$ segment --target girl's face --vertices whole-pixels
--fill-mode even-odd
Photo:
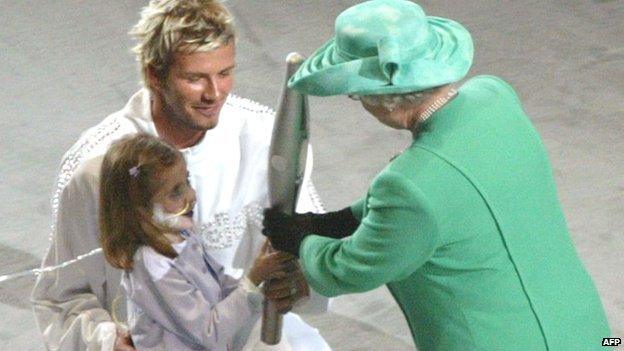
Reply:
[[[192,225],[193,208],[196,200],[196,195],[188,179],[188,173],[185,162],[181,157],[174,165],[163,170],[159,175],[160,186],[152,200],[154,207],[154,214],[161,217],[154,219],[164,224],[175,229],[190,229]]]

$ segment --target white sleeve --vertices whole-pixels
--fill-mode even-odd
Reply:
[[[308,144],[308,149],[304,177],[300,191],[296,208],[296,212],[301,213],[309,212],[320,213],[324,213],[325,210],[311,178],[313,167],[313,149],[311,144]]]
[[[32,294],[32,300],[37,323],[42,333],[44,342],[48,350],[89,350],[108,351],[113,349],[116,336],[116,328],[109,313],[102,305],[106,275],[104,256],[100,253],[60,269],[41,274],[38,278]],[[98,240],[99,233],[97,219],[97,194],[93,192],[97,187],[97,179],[92,179],[86,174],[77,172],[60,194],[58,208],[51,245],[42,263],[43,268],[56,265],[74,259],[99,247]],[[98,290],[100,297],[93,291]]]

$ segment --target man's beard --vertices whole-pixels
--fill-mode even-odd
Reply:
[[[186,110],[184,104],[176,94],[169,91],[161,92],[161,100],[163,103],[163,113],[167,120],[176,128],[183,128],[189,130],[204,132],[213,128],[217,125],[215,124],[206,126],[195,123],[191,115]]]

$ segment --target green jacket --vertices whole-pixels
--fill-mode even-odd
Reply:
[[[327,296],[368,291],[385,283],[403,311],[419,350],[600,350],[602,338],[611,336],[604,311],[594,285],[579,259],[570,238],[558,199],[549,161],[539,137],[522,109],[519,99],[511,87],[494,76],[478,76],[464,84],[456,97],[430,118],[411,146],[389,164],[373,181],[365,198],[351,207],[361,223],[356,232],[344,241],[311,235],[302,242],[300,254],[305,273],[312,287]]]

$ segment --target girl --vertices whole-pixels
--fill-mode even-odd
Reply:
[[[292,256],[282,253],[267,253],[265,247],[246,277],[238,281],[224,274],[223,269],[208,253],[202,240],[190,232],[193,226],[192,212],[195,202],[195,192],[189,183],[185,160],[179,150],[152,136],[140,134],[123,138],[111,146],[104,158],[101,170],[100,199],[100,223],[102,248],[109,263],[125,271],[122,280],[128,301],[128,319],[131,337],[137,350],[237,350],[243,346],[251,329],[261,313],[263,297],[258,287],[263,280],[284,278]]]

